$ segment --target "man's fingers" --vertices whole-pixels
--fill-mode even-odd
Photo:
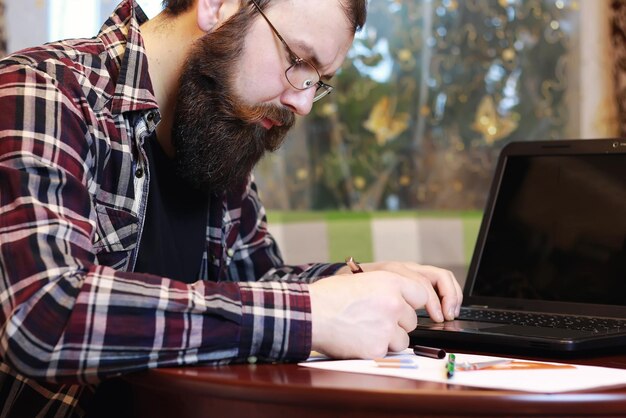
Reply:
[[[417,326],[417,316],[414,308],[407,304],[406,304],[404,309],[400,316],[398,321],[398,325],[406,332],[410,332],[414,330]]]
[[[425,286],[416,281],[407,278],[411,276],[402,277],[401,286],[401,294],[404,299],[414,310],[422,308],[432,296],[430,292],[431,290],[435,297],[437,296],[431,286]]]
[[[437,294],[434,289],[431,288],[429,292],[429,298],[425,306],[425,308],[429,315],[434,321],[439,322],[443,322],[445,319],[442,309],[441,303]]]
[[[436,302],[430,300],[426,307],[427,310],[434,320],[444,319],[453,320],[459,313],[463,297],[463,293],[461,288],[451,271],[431,266],[420,266],[411,270],[421,275],[430,281],[433,287],[437,289],[438,296]],[[438,312],[442,313],[443,317],[441,316],[437,317]]]
[[[428,266],[420,266],[416,269],[409,263],[394,263],[386,269],[368,271],[366,268],[364,274],[335,276],[323,279],[309,285],[309,291],[313,321],[312,348],[333,357],[344,358],[354,357],[365,358],[384,355],[385,350],[400,351],[409,346],[409,334],[418,325],[415,310],[424,307],[435,321],[444,321],[441,311],[440,299],[447,306],[456,306],[461,291],[452,284],[454,280],[452,275],[444,270],[433,268],[434,274]]]
[[[398,352],[404,350],[409,346],[410,340],[406,330],[400,327],[396,327],[389,344],[389,351],[394,352]]]
[[[402,291],[402,295],[409,305],[415,309],[419,309],[425,307],[429,315],[437,322],[442,322],[444,319],[441,309],[439,298],[434,288],[426,280],[427,284],[426,285],[422,284],[422,281],[414,280],[416,273],[408,269],[406,269],[404,276],[408,280],[403,284]]]

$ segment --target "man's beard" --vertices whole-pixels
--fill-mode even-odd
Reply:
[[[218,29],[202,37],[194,45],[181,75],[172,131],[172,139],[176,154],[177,175],[197,189],[220,194],[245,184],[253,168],[266,152],[278,150],[294,121],[294,114],[286,108],[267,104],[249,106],[233,92],[233,76],[238,67],[248,22],[245,16],[237,15]],[[279,123],[267,131],[259,122],[266,118]]]

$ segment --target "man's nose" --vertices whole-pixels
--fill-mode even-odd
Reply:
[[[311,111],[316,90],[315,87],[304,90],[298,90],[291,87],[284,91],[280,99],[282,104],[298,115],[302,116],[307,115]]]

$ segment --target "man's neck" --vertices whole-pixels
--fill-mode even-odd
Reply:
[[[203,35],[195,22],[196,16],[194,7],[189,11],[173,17],[163,12],[140,26],[149,64],[149,72],[154,91],[160,110],[162,119],[157,127],[157,137],[161,146],[166,154],[170,157],[174,157],[174,149],[171,140],[171,132],[174,112],[179,85],[179,77],[192,44],[197,38]]]

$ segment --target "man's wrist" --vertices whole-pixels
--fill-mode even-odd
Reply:
[[[350,268],[346,265],[344,265],[336,271],[336,273],[337,275],[342,274],[350,274],[351,272]]]

